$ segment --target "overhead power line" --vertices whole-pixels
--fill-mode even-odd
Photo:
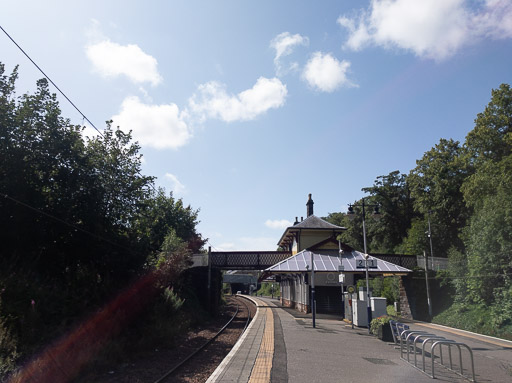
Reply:
[[[0,24],[0,28],[5,34],[16,46],[30,61],[48,80],[60,93],[78,112],[82,117],[84,119],[103,137],[105,136],[103,134],[89,119],[71,100],[56,84],[40,67],[23,49],[8,33]],[[154,192],[158,191],[152,183],[150,185]],[[139,170],[137,173],[142,176],[141,172]]]
[[[86,234],[106,242],[117,247],[124,249],[130,252],[133,252],[133,249],[126,247],[112,241],[111,240],[91,232],[79,227],[53,215],[46,212],[14,198],[6,194],[3,194],[4,198],[11,200],[13,202],[33,211],[59,222],[72,228],[78,231],[80,231]]]
[[[105,137],[104,135],[94,124],[71,100],[58,86],[25,51],[9,34],[0,24],[0,28],[4,33],[29,60],[58,91],[75,109],[82,117],[86,121],[103,137]],[[5,194],[4,197],[27,208],[37,212],[62,223],[82,232],[86,233],[111,244],[131,251],[132,250],[115,243],[105,238],[92,233],[45,212],[40,209],[36,208]],[[149,185],[156,194],[158,192],[152,181]],[[137,174],[143,176],[139,170]],[[145,216],[147,215],[143,214],[141,215]]]
[[[58,91],[78,112],[97,132],[103,137],[102,133],[85,115],[70,99],[55,83],[37,64],[21,47],[7,32],[0,24],[0,28],[5,34],[16,46],[32,63],[44,76]]]

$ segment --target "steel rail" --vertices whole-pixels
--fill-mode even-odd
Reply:
[[[227,327],[231,324],[238,314],[240,310],[240,302],[242,302],[246,307],[248,315],[248,318],[244,328],[240,336],[241,336],[248,326],[250,319],[250,310],[246,303],[242,300],[237,302],[237,308],[235,313],[232,317],[214,336],[204,343],[204,344],[194,351],[179,363],[154,382],[155,383],[161,383],[167,379],[171,375],[181,367],[198,353],[204,349],[226,330]]]
[[[246,307],[247,313],[247,319],[244,327],[240,336],[244,333],[249,325],[249,324],[251,320],[251,314],[250,309],[247,303],[243,300],[242,301]]]

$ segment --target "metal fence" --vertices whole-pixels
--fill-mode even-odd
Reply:
[[[428,269],[431,270],[437,271],[444,270],[448,269],[448,260],[447,258],[435,257],[428,257]],[[417,259],[417,266],[423,269],[425,269],[425,257],[423,256],[419,256],[418,254]]]
[[[372,256],[394,264],[400,266],[410,269],[412,269],[417,266],[417,257],[413,255],[407,255],[385,254],[377,254],[371,253],[370,255]]]
[[[291,256],[291,252],[269,251],[252,252],[248,251],[240,251],[238,252],[211,252],[211,266],[216,268],[236,270],[263,270],[274,265],[279,262]]]

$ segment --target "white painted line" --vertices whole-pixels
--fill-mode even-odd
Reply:
[[[244,296],[245,298],[252,301],[257,307],[257,311],[255,316],[246,330],[238,340],[232,349],[217,368],[208,379],[205,383],[213,383],[217,381],[222,374],[229,363],[243,343],[249,332],[252,328],[256,321],[256,320],[260,314],[260,310],[256,301],[250,297]]]

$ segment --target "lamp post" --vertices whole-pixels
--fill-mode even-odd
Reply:
[[[376,204],[371,205],[369,204],[365,204],[365,200],[363,197],[361,205],[353,205],[349,204],[347,215],[351,220],[355,218],[355,213],[353,207],[362,207],[362,215],[363,237],[364,251],[365,263],[366,279],[366,283],[367,295],[366,293],[367,307],[368,330],[370,333],[370,323],[372,319],[371,306],[370,300],[369,279],[369,271],[368,260],[369,256],[367,252],[366,232],[365,221],[365,213],[366,215],[365,207],[373,207],[374,209],[372,216],[376,219],[380,218],[380,214],[378,209],[380,205]]]
[[[428,257],[426,253],[427,252],[424,252],[425,262],[425,271],[426,285],[427,299],[429,314],[430,319],[432,319],[432,306],[430,294],[429,290],[428,273]],[[430,218],[431,211],[429,209],[428,214],[428,230],[426,233],[430,243],[430,252],[432,263],[433,261],[433,253],[432,236]]]

